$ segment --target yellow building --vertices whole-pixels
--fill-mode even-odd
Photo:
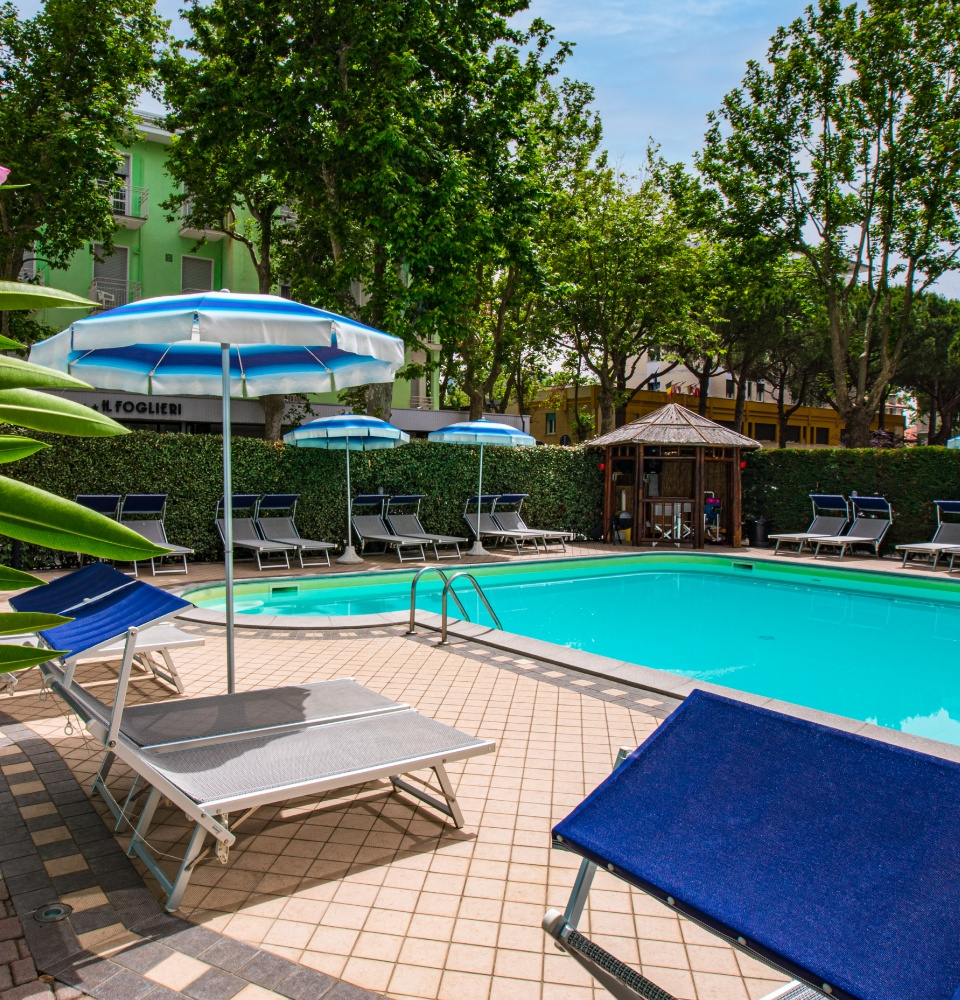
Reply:
[[[585,439],[597,437],[600,426],[599,390],[597,386],[580,386],[578,393],[570,386],[542,391],[530,408],[530,432],[539,443],[568,445],[577,444],[576,411],[578,407],[585,427]],[[786,443],[789,448],[840,447],[843,422],[832,407],[800,407],[789,418]],[[746,400],[742,433],[758,441],[765,448],[779,448],[779,427],[776,403]],[[627,422],[632,421],[672,402],[697,411],[700,399],[690,394],[647,390],[638,390],[627,405]],[[725,426],[733,428],[736,400],[724,397],[708,396],[705,416]],[[885,416],[885,429],[901,439],[904,432],[903,408],[889,406]],[[517,412],[516,404],[511,404],[508,412]],[[879,419],[873,421],[874,430],[879,426]]]

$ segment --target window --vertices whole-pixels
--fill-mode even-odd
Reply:
[[[557,432],[556,425],[556,413],[546,413],[546,430],[545,432],[547,436],[555,436]]]
[[[563,435],[560,439],[560,445],[563,446],[568,447],[572,445],[572,438],[568,435]]]
[[[661,385],[659,377],[655,376],[656,377],[652,378],[648,384],[648,389],[651,391],[660,391]]]
[[[288,299],[292,299],[292,286],[290,282],[280,281],[278,288],[278,295],[283,298]]]
[[[733,379],[728,378],[725,385],[726,389],[726,398],[731,399],[735,398],[735,383]]]
[[[794,425],[789,425],[786,427],[785,440],[787,442],[796,443],[800,443],[801,439],[801,430],[800,426]]]
[[[829,428],[823,427],[815,428],[815,443],[818,445],[829,445]]]
[[[754,423],[754,438],[759,441],[765,441],[772,442],[776,441],[776,424],[770,423],[758,423]]]
[[[181,291],[186,292],[209,291],[213,289],[213,260],[192,255],[183,255],[181,259]]]
[[[765,388],[765,382],[761,380],[756,383],[757,395],[757,401],[762,402],[764,398]]]

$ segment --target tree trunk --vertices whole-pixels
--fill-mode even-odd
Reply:
[[[698,378],[699,387],[698,408],[698,414],[706,417],[710,380],[713,371],[709,365],[705,365],[703,370]]]
[[[366,410],[367,414],[389,422],[392,414],[393,383],[374,383],[366,386]]]
[[[743,433],[743,421],[745,412],[746,390],[747,380],[743,377],[738,377],[735,404],[734,429],[739,433]]]
[[[616,422],[614,400],[613,392],[609,389],[601,387],[600,396],[601,426],[600,433],[605,434],[616,428]]]
[[[872,408],[865,406],[854,406],[848,413],[845,420],[846,429],[844,442],[844,446],[848,448],[870,448],[871,426],[874,414]]]
[[[472,387],[467,389],[470,407],[469,414],[470,421],[480,419],[483,414],[483,405],[484,401],[482,389]]]
[[[277,441],[281,439],[283,421],[286,405],[286,396],[281,394],[272,394],[259,397],[264,411],[265,419],[264,439],[268,441]]]

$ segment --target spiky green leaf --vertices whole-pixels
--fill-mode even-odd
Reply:
[[[19,388],[54,388],[87,389],[89,385],[69,375],[8,355],[0,355],[0,390]]]
[[[0,644],[0,674],[28,668],[48,661],[69,651],[40,649],[32,646],[21,646],[9,644]]]
[[[44,443],[24,437],[9,435],[0,435],[0,464],[17,461],[50,446]]]
[[[44,581],[30,574],[5,566],[0,565],[0,591],[19,590],[27,587],[31,587],[42,584]]]
[[[56,288],[9,281],[0,281],[0,307],[3,311],[16,310],[34,310],[52,308],[94,308],[98,304],[90,300]]]
[[[0,636],[9,636],[34,633],[43,629],[51,628],[70,622],[72,618],[54,614],[45,614],[34,612],[9,612],[0,614]]]
[[[29,389],[0,389],[0,421],[35,430],[84,437],[103,437],[130,433],[127,429],[110,418],[81,403]]]
[[[26,349],[26,346],[10,338],[0,335],[0,349],[9,350],[22,350]]]
[[[0,534],[53,549],[87,554],[101,558],[128,561],[141,560],[159,556],[168,550],[156,546],[129,528],[78,504],[9,478],[0,476]]]

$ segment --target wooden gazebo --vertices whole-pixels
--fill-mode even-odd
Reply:
[[[592,441],[589,445],[605,448],[604,539],[628,541],[636,545],[671,545],[702,548],[707,544],[727,544],[738,548],[741,543],[741,451],[761,447],[759,443],[678,404],[670,404]]]

